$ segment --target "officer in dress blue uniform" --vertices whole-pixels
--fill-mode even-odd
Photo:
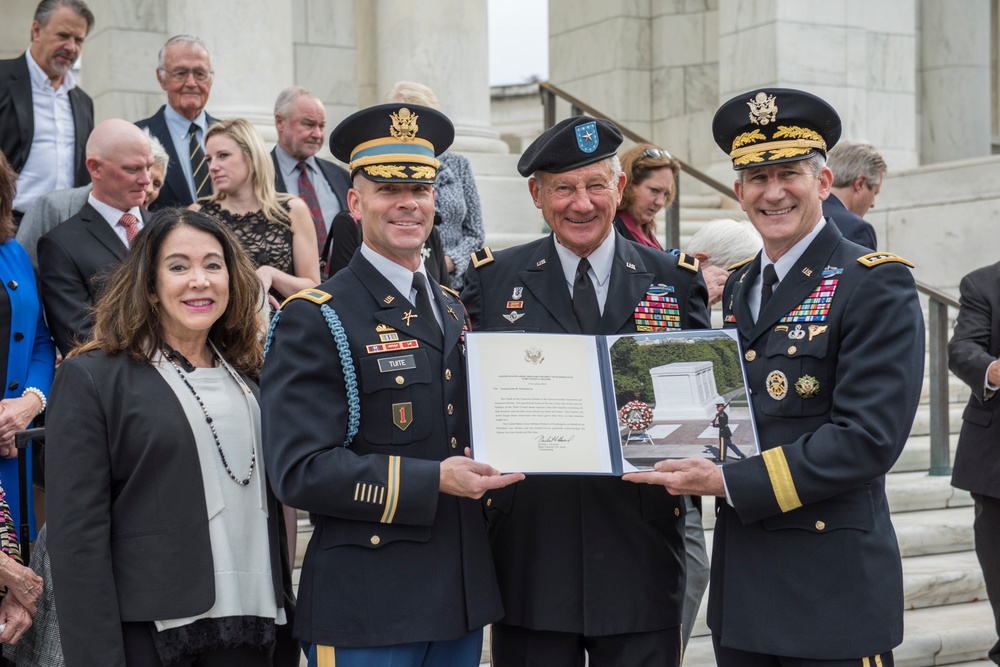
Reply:
[[[498,667],[537,665],[551,667],[583,665],[585,650],[591,666],[632,665],[676,666],[679,662],[681,612],[684,590],[684,502],[661,488],[635,487],[615,477],[538,475],[486,497],[491,539],[506,614],[502,623],[493,624],[492,663]],[[543,239],[493,254],[487,247],[473,254],[462,295],[475,330],[608,334],[710,327],[706,287],[694,257],[666,253],[627,241],[611,228],[626,180],[615,155],[623,136],[612,123],[587,117],[568,118],[541,135],[525,152],[517,165],[553,234]]]
[[[890,253],[878,253],[846,240],[820,210],[833,182],[824,157],[840,136],[841,123],[833,107],[809,93],[785,89],[761,89],[738,96],[720,107],[713,124],[714,137],[738,170],[735,193],[764,242],[763,252],[735,269],[727,283],[723,298],[725,326],[738,328],[762,454],[718,468],[705,459],[662,461],[654,472],[628,475],[632,481],[664,484],[671,492],[719,496],[708,612],[719,667],[795,666],[860,667],[893,665],[891,650],[902,641],[903,590],[900,557],[885,495],[885,476],[904,446],[915,414],[922,382],[924,351],[923,320],[908,262]]]
[[[353,183],[347,197],[351,212],[366,223],[364,243],[346,268],[315,289],[302,291],[287,301],[272,327],[261,384],[264,451],[275,492],[286,504],[316,513],[317,521],[302,567],[295,632],[307,644],[312,667],[471,667],[479,664],[483,626],[501,617],[502,611],[480,498],[485,491],[518,481],[521,475],[504,475],[463,455],[469,441],[463,336],[467,326],[463,306],[453,292],[427,281],[420,251],[432,227],[434,211],[433,185],[440,155],[455,136],[451,121],[434,109],[392,103],[362,110],[345,119],[331,134],[332,154],[350,165]]]

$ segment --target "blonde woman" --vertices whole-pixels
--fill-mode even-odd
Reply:
[[[191,205],[191,210],[201,210],[217,218],[233,231],[255,265],[257,274],[276,308],[279,298],[285,298],[301,290],[316,286],[320,281],[316,234],[308,208],[301,199],[276,192],[274,185],[274,167],[257,130],[245,119],[232,119],[212,125],[206,133],[206,155],[215,193]]]

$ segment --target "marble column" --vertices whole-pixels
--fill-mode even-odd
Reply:
[[[990,22],[990,0],[967,0],[963,2],[943,3],[932,0],[920,0],[921,43],[919,48],[921,88],[921,162],[928,163],[957,160],[989,155],[991,151]]]
[[[435,0],[432,10],[411,0],[376,0],[376,29],[377,85],[379,98],[398,81],[407,80],[426,84],[436,93],[442,109],[456,125],[456,139],[452,149],[465,152],[507,153],[507,147],[490,124],[490,92],[488,82],[487,11],[485,0]]]
[[[293,1],[287,0],[169,0],[166,17],[167,37],[183,33],[192,34],[204,40],[212,51],[215,77],[207,109],[216,118],[242,117],[254,124],[269,144],[276,141],[273,114],[274,101],[280,91],[294,82],[293,43]]]

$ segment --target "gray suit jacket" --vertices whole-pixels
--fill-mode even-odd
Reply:
[[[37,243],[42,236],[62,222],[76,215],[88,201],[92,186],[89,184],[76,188],[54,191],[38,198],[27,211],[22,219],[15,238],[24,248],[30,257],[33,268],[38,274]]]

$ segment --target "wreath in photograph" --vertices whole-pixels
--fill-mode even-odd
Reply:
[[[642,401],[634,400],[627,403],[620,409],[619,413],[620,421],[628,428],[634,431],[643,431],[651,425],[653,414],[651,408]]]

